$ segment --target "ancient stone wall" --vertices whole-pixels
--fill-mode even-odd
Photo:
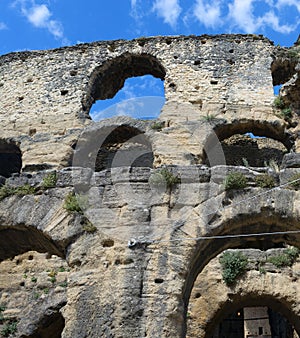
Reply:
[[[242,252],[252,249],[262,252],[256,255],[268,255],[269,250],[282,250],[288,246],[300,247],[299,181],[300,177],[299,137],[299,62],[297,45],[289,49],[276,47],[266,38],[253,35],[221,35],[217,36],[165,37],[143,38],[130,41],[105,41],[46,51],[12,53],[0,57],[0,124],[2,132],[0,143],[0,327],[3,336],[28,338],[89,337],[211,337],[222,320],[236,309],[249,306],[267,307],[285,317],[299,334],[300,330],[298,290],[299,258],[284,270],[268,266],[264,275],[253,262],[243,277],[230,286],[225,285],[216,257],[229,249],[237,249]],[[117,117],[97,122],[89,119],[89,111],[94,101],[113,97],[123,85],[126,78],[150,74],[164,80],[166,103],[157,121],[143,121],[125,117]],[[282,84],[279,104],[274,104],[273,85]],[[245,133],[252,133],[263,138],[249,140]],[[233,178],[239,177],[239,182],[232,185]],[[242,159],[249,156],[248,164]]]

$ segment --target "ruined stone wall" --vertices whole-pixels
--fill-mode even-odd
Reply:
[[[175,128],[174,132],[168,130],[169,148],[164,150],[159,139],[154,146],[159,164],[163,162],[189,164],[178,147],[178,143],[185,146],[184,152],[200,154],[203,150],[199,146],[199,138],[187,122],[201,121],[209,116],[233,122],[241,117],[278,124],[284,123],[273,114],[272,103],[274,98],[271,66],[280,50],[263,37],[251,36],[225,35],[213,37],[208,36],[194,37],[161,37],[128,41],[108,41],[81,45],[48,51],[26,52],[14,53],[2,56],[0,60],[0,104],[2,135],[5,139],[12,138],[19,143],[23,154],[23,166],[34,164],[46,164],[50,166],[66,166],[69,162],[73,146],[83,126],[92,122],[88,118],[89,109],[94,100],[112,97],[122,86],[126,77],[150,74],[165,80],[165,94],[167,102],[160,117]],[[114,71],[113,81],[107,74]],[[279,62],[278,68],[283,68]],[[176,109],[181,114],[175,114]]]
[[[231,286],[225,286],[216,257],[228,249],[249,250],[280,250],[290,245],[300,247],[299,179],[300,175],[299,138],[299,79],[298,45],[288,49],[276,47],[266,38],[252,35],[223,35],[219,36],[143,38],[131,41],[106,41],[47,51],[13,53],[0,57],[0,124],[2,132],[0,146],[0,328],[3,336],[26,338],[113,337],[211,337],[215,327],[230,313],[242,306],[266,306],[284,315],[299,334],[300,326],[298,291],[299,258],[287,269],[277,270],[269,266],[264,275],[252,263],[244,276]],[[166,102],[158,121],[143,121],[125,117],[117,117],[97,122],[89,120],[89,110],[95,100],[113,97],[123,85],[126,78],[146,74],[164,79]],[[249,132],[267,138],[257,142],[265,149],[280,152],[282,162],[272,166],[268,156],[266,165],[230,165],[232,158],[243,156],[243,135]],[[243,186],[226,187],[228,176],[242,174],[246,182]],[[280,94],[282,107],[274,106],[273,85],[283,84]],[[234,137],[239,150],[224,150],[224,144]]]

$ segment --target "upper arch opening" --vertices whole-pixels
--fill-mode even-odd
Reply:
[[[82,101],[84,110],[88,112],[97,100],[105,100],[114,98],[119,91],[123,88],[126,80],[132,80],[129,78],[144,77],[140,78],[143,82],[136,86],[145,87],[149,90],[150,86],[155,87],[160,87],[156,84],[150,84],[156,79],[147,79],[145,76],[150,75],[163,81],[165,77],[166,73],[164,68],[157,58],[148,54],[136,54],[126,53],[116,58],[107,61],[102,65],[96,68],[91,75],[86,96]],[[135,92],[134,85],[131,85],[132,92],[129,98],[136,97],[141,95]],[[144,91],[145,94],[148,91]],[[142,95],[143,96],[148,96],[149,95]]]
[[[274,160],[280,166],[283,156],[293,148],[293,141],[290,135],[284,131],[284,127],[279,124],[262,122],[253,120],[246,121],[239,121],[229,124],[216,126],[213,132],[207,138],[204,148],[204,163],[210,166],[221,165],[248,165],[252,167],[262,167]]]

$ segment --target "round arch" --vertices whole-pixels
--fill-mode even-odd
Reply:
[[[227,220],[221,223],[206,234],[207,237],[214,236],[224,236],[224,238],[199,241],[194,249],[194,253],[189,268],[189,275],[186,279],[184,290],[184,303],[187,304],[192,286],[196,278],[209,261],[223,251],[230,248],[259,248],[266,249],[279,246],[283,243],[296,246],[300,246],[300,233],[288,234],[283,233],[291,229],[300,231],[300,219],[289,218],[279,213],[274,214],[271,210],[264,210],[258,215],[248,214],[240,215],[235,219]],[[275,235],[264,235],[255,237],[250,235],[256,233],[274,233],[279,232]],[[225,237],[234,235],[237,237]],[[250,234],[249,238],[246,234]]]
[[[210,156],[210,154],[215,154],[217,148],[218,150],[217,154],[223,153],[221,142],[235,135],[249,133],[253,133],[254,135],[267,138],[272,139],[281,143],[283,148],[279,151],[283,157],[284,148],[287,153],[293,148],[294,142],[292,135],[285,131],[285,124],[278,121],[268,122],[269,121],[250,120],[244,119],[242,120],[237,120],[227,124],[222,123],[214,126],[213,131],[205,139],[203,151],[203,163],[209,162],[210,166],[220,165],[224,164],[224,156]],[[255,139],[251,139],[248,142],[256,143]],[[250,145],[248,146],[254,147],[251,151],[255,151],[255,145]],[[274,156],[280,156],[278,153]]]
[[[151,75],[162,80],[165,78],[166,72],[160,61],[154,56],[146,53],[138,54],[129,53],[127,52],[113,59],[106,61],[102,65],[95,68],[90,77],[85,96],[82,101],[82,105],[85,112],[88,112],[95,101],[107,99],[114,97],[117,92],[124,86],[124,83],[127,78],[147,75]]]
[[[152,145],[145,133],[148,125],[142,121],[133,119],[129,117],[116,117],[93,124],[84,131],[77,142],[73,159],[72,167],[88,167],[95,171],[99,171],[105,169],[109,169],[112,167],[129,166],[139,166],[152,167],[153,161]]]
[[[206,326],[204,338],[208,338],[212,337],[215,326],[232,313],[242,308],[247,307],[257,307],[265,306],[279,313],[289,320],[289,321],[295,328],[298,333],[300,332],[300,319],[299,315],[294,312],[292,308],[292,304],[287,301],[281,294],[276,298],[266,293],[264,294],[257,294],[253,292],[240,296],[237,292],[231,294],[229,299],[216,311],[212,315]]]
[[[210,237],[215,236],[229,236],[236,235],[236,237],[232,237],[216,239],[195,241],[193,245],[189,246],[189,251],[182,246],[182,253],[186,258],[189,263],[182,267],[181,276],[184,276],[184,283],[182,291],[182,305],[184,309],[184,317],[186,317],[186,313],[191,292],[194,282],[199,274],[212,258],[216,257],[220,253],[225,250],[231,248],[255,248],[266,249],[274,247],[282,247],[282,243],[300,247],[300,233],[295,233],[287,234],[283,232],[291,230],[300,231],[300,216],[293,214],[291,206],[295,196],[293,191],[286,190],[272,191],[267,198],[263,197],[262,200],[236,207],[226,206],[226,213],[221,214],[208,220],[206,228],[202,236]],[[251,236],[252,233],[273,233],[278,232],[276,235],[264,235],[257,237]],[[186,330],[186,324],[184,321],[181,336],[185,338]],[[274,201],[282,201],[282,198],[286,200],[281,205]],[[175,231],[170,238],[178,238]],[[177,245],[178,255],[181,249]]]

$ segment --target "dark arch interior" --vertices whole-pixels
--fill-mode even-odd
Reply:
[[[282,162],[283,157],[288,151],[283,144],[278,141],[266,137],[262,138],[254,137],[247,135],[236,134],[229,138],[223,140],[221,143],[227,165],[239,166],[241,165],[253,167],[260,167],[269,166],[271,162],[279,166]]]
[[[134,77],[146,75],[151,75],[162,80],[164,80],[166,72],[160,62],[154,56],[147,54],[134,55],[129,53],[126,53],[116,58],[108,61],[106,61],[103,65],[96,68],[91,77],[89,84],[88,95],[83,101],[83,106],[84,110],[88,111],[93,103],[97,100],[105,100],[114,97],[115,95],[124,85],[125,80],[130,77]]]
[[[297,66],[299,63],[298,56],[296,51],[289,49],[284,57],[280,57],[274,60],[271,66],[271,69],[273,81],[273,86],[283,85],[287,82],[292,79],[294,75],[298,72],[298,77],[293,79],[293,82],[291,86],[287,87],[287,90],[285,90],[285,95],[282,97],[286,107],[293,108],[299,115],[300,105],[300,101],[299,97],[300,89],[300,84],[299,71],[296,70]]]
[[[98,152],[96,160],[95,171],[99,171],[110,168],[123,166],[134,167],[153,167],[153,157],[152,148],[150,143],[145,136],[139,129],[124,125],[115,128],[105,139]]]
[[[63,250],[59,248],[52,240],[48,238],[40,231],[34,228],[25,227],[21,227],[9,228],[5,228],[0,230],[0,262],[6,259],[12,258],[15,256],[26,252],[32,250],[40,252],[47,252],[62,257],[64,256]]]
[[[271,337],[293,338],[293,327],[299,335],[300,323],[300,319],[290,310],[290,306],[281,301],[267,295],[263,295],[249,294],[242,297],[237,294],[232,294],[230,299],[224,305],[215,315],[214,320],[208,323],[206,330],[205,338],[220,338],[224,337],[239,338],[244,338],[244,331],[241,335],[241,323],[242,317],[237,315],[238,313],[242,314],[243,308],[248,307],[267,307],[268,309],[269,322],[271,329]],[[231,329],[235,326],[236,331],[226,336],[220,334],[220,324],[224,325],[226,321],[231,321]],[[265,336],[263,335],[259,335],[263,337],[270,337],[270,335]],[[227,324],[226,329],[230,328]],[[277,333],[281,333],[281,335],[277,335]]]
[[[262,167],[274,160],[280,166],[283,156],[292,149],[293,143],[291,136],[284,131],[283,127],[276,124],[264,123],[253,121],[239,121],[239,122],[226,125],[215,126],[214,135],[210,135],[207,140],[204,149],[204,164],[211,166],[224,164],[231,165],[243,165],[247,164],[252,167]],[[247,135],[251,132],[255,137]],[[222,152],[222,156],[217,156],[221,154]]]
[[[0,140],[0,176],[9,177],[14,173],[20,173],[22,166],[22,157],[21,152],[18,146],[12,142],[8,142],[4,140]]]
[[[65,321],[58,309],[48,309],[48,310],[38,324],[38,326],[35,332],[31,335],[27,336],[23,336],[23,338],[61,338],[61,335],[65,325]]]
[[[271,65],[271,69],[273,82],[273,86],[275,86],[280,85],[285,83],[295,74],[296,70],[295,70],[297,63],[296,58],[290,58],[284,57],[286,58],[278,58],[273,61]]]

